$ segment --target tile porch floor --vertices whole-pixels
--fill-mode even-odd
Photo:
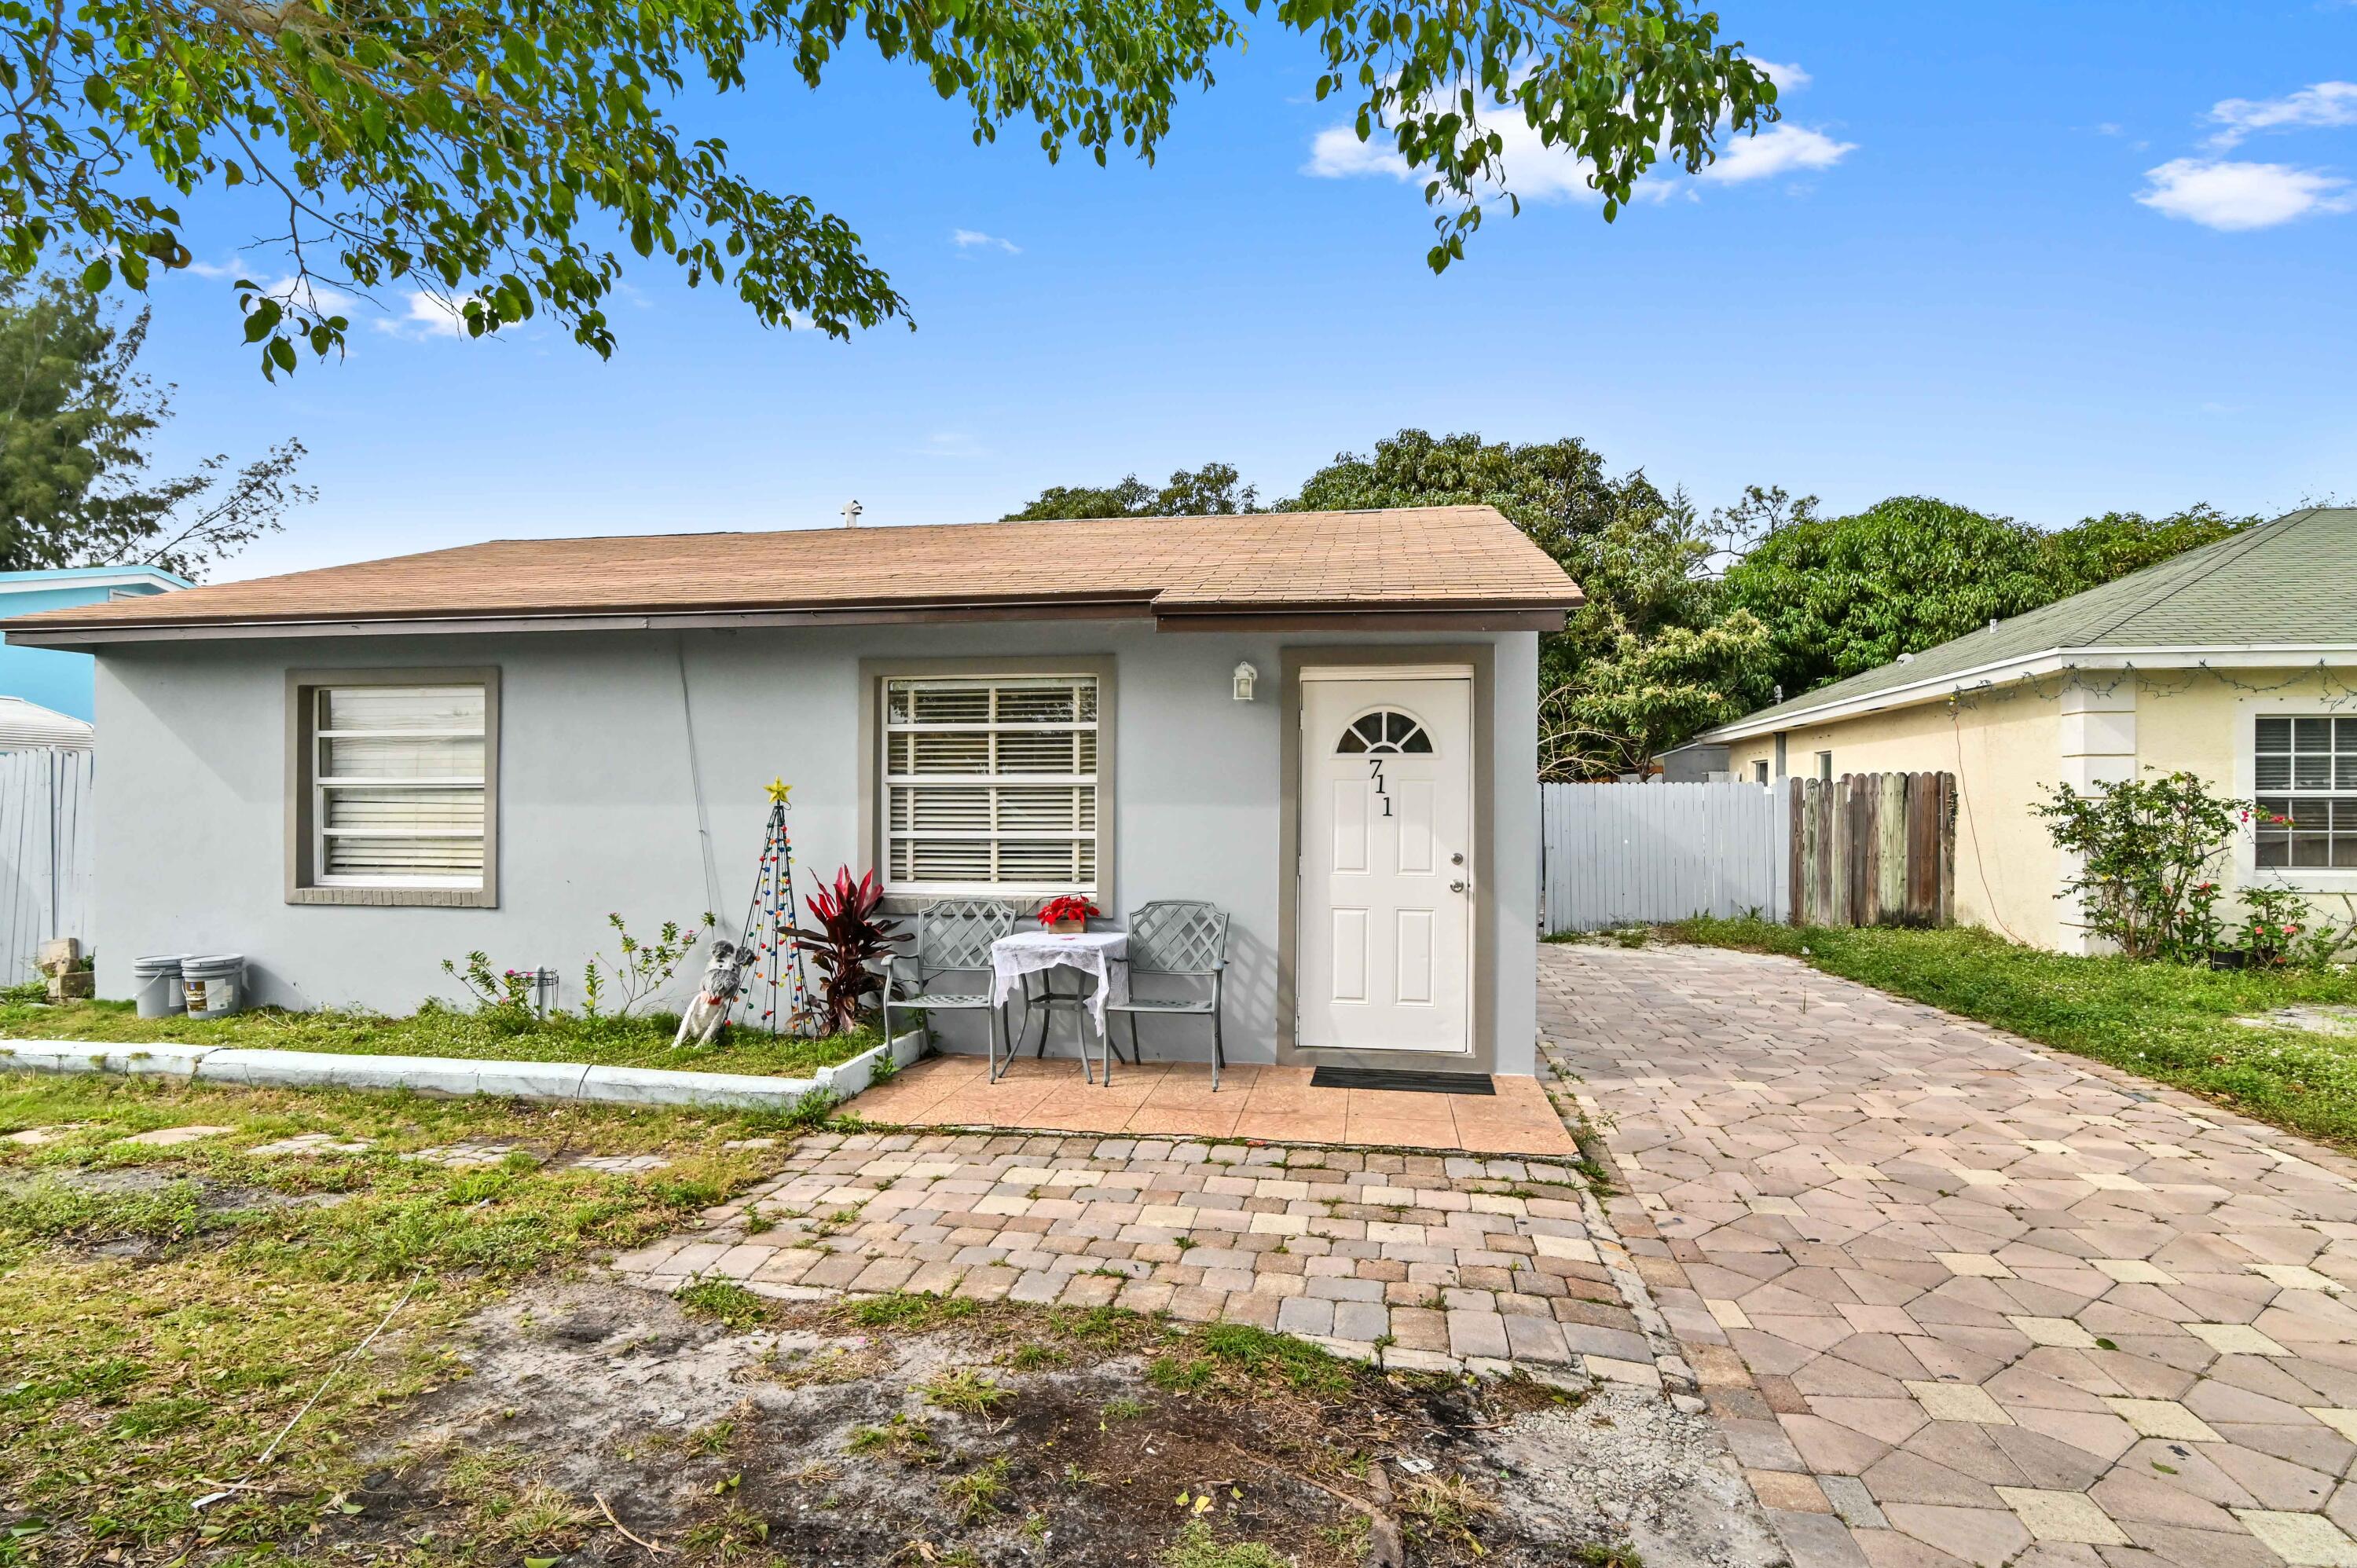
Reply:
[[[1410,1148],[1464,1154],[1575,1158],[1577,1148],[1535,1078],[1498,1077],[1495,1096],[1311,1088],[1309,1069],[1232,1065],[1213,1094],[1208,1066],[1192,1063],[1115,1063],[1111,1086],[1088,1084],[1076,1059],[1019,1058],[998,1082],[991,1084],[980,1056],[942,1056],[925,1059],[856,1098],[847,1109],[868,1122],[895,1125],[968,1127],[1142,1137]]]

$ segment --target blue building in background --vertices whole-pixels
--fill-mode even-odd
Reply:
[[[42,610],[158,594],[194,585],[182,577],[146,564],[0,573],[0,619]],[[57,650],[0,645],[0,695],[13,696],[86,722],[94,718],[94,660],[90,655]]]

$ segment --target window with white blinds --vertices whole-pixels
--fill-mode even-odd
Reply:
[[[2259,818],[2256,827],[2256,865],[2263,868],[2318,868],[2357,869],[2357,718],[2318,716],[2260,716],[2255,723],[2254,777]]]
[[[480,684],[321,686],[309,689],[314,882],[320,886],[476,889],[484,886],[487,806],[485,688]]]
[[[883,773],[886,883],[889,891],[922,894],[991,893],[1026,894],[1094,893],[1097,884],[1096,851],[1100,801],[1099,685],[1094,675],[988,678],[894,678],[884,681]]]

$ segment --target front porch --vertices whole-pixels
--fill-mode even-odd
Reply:
[[[1020,1058],[993,1084],[981,1057],[948,1054],[922,1060],[860,1095],[848,1108],[866,1121],[896,1125],[974,1128],[1244,1143],[1262,1142],[1409,1148],[1468,1155],[1576,1159],[1577,1148],[1536,1078],[1496,1076],[1491,1095],[1312,1087],[1310,1069],[1244,1064],[1230,1065],[1214,1094],[1208,1065],[1181,1062],[1116,1063],[1110,1085],[1087,1083],[1072,1059]]]

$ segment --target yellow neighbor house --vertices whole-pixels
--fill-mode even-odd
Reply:
[[[2288,825],[2263,825],[2231,846],[2222,880],[2234,888],[2261,882],[2297,889],[2344,921],[2357,903],[2357,509],[2307,509],[2079,595],[1754,713],[1699,737],[1727,747],[1732,776],[1754,780],[1886,771],[1950,771],[1958,777],[1955,918],[2044,948],[2080,952],[2091,944],[2061,893],[2072,869],[2031,810],[2059,782],[2084,789],[2146,772],[2188,770]]]

